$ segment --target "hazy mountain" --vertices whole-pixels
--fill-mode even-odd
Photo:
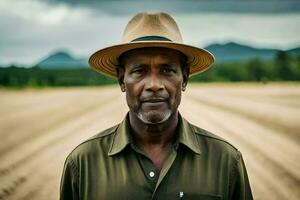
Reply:
[[[78,59],[73,57],[68,53],[63,51],[59,51],[50,55],[36,64],[35,66],[37,66],[41,68],[80,68],[87,67],[88,65],[87,59]]]
[[[214,54],[217,63],[228,61],[244,61],[253,58],[259,58],[265,60],[273,59],[275,55],[278,50],[277,49],[257,48],[252,47],[231,42],[224,44],[213,44],[206,47],[205,48]],[[88,67],[88,58],[84,58],[80,59],[72,57],[69,53],[63,51],[59,51],[52,54],[47,57],[36,64],[38,66],[41,68],[83,68]],[[285,51],[292,55],[300,55],[300,47],[292,49]]]
[[[256,57],[262,59],[272,59],[276,53],[277,49],[261,49],[248,46],[230,42],[231,43],[223,44],[216,44],[210,45],[204,48],[206,49],[213,53],[216,59],[216,62],[231,61],[241,61]]]
[[[295,55],[299,56],[300,54],[300,47],[292,49],[291,49],[287,51],[290,55]]]

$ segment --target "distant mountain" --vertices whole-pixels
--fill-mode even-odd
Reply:
[[[290,55],[300,55],[300,47],[292,49],[291,49],[287,51]]]
[[[87,59],[77,59],[73,57],[69,54],[68,53],[63,51],[59,51],[52,54],[46,58],[37,63],[35,66],[37,66],[41,68],[84,68],[88,66],[88,64]]]
[[[217,63],[228,61],[244,61],[253,58],[259,58],[265,60],[273,59],[275,55],[278,50],[277,49],[257,48],[252,47],[231,42],[224,44],[213,44],[206,47],[205,48],[214,54]],[[88,59],[86,58],[79,59],[72,56],[68,53],[64,51],[59,51],[50,55],[36,64],[35,66],[42,68],[84,68],[88,67]],[[292,49],[285,51],[291,55],[300,55],[300,47]]]
[[[206,47],[204,48],[213,53],[216,59],[216,62],[233,61],[242,61],[247,60],[253,58],[258,58],[266,60],[273,59],[278,49],[256,48],[231,42],[230,43],[222,44],[214,44]],[[296,48],[286,51],[290,54],[296,55],[300,55],[300,48]]]

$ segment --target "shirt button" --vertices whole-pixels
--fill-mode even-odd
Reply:
[[[149,175],[152,179],[155,175],[155,174],[152,170],[149,174]]]

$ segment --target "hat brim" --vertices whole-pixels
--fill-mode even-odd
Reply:
[[[214,56],[208,51],[204,49],[179,43],[170,42],[166,41],[144,41],[142,42],[134,42],[121,44],[108,47],[100,50],[91,55],[89,59],[89,63],[92,68],[96,71],[105,75],[115,78],[117,77],[116,68],[119,64],[118,59],[120,55],[127,51],[134,49],[149,47],[162,47],[177,50],[181,52],[187,56],[187,61],[190,68],[190,75],[194,75],[203,72],[209,68],[214,62]]]

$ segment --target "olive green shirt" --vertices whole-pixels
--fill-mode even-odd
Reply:
[[[60,200],[75,200],[79,199],[84,200],[144,199],[158,199],[165,200],[170,199],[225,200],[249,200],[253,199],[245,167],[241,153],[234,147],[223,139],[189,123],[179,115],[179,123],[177,129],[176,141],[172,149],[167,157],[159,174],[156,173],[154,164],[138,147],[132,138],[128,115],[127,115],[123,122],[98,134],[84,142],[75,148],[66,159],[61,181]]]

